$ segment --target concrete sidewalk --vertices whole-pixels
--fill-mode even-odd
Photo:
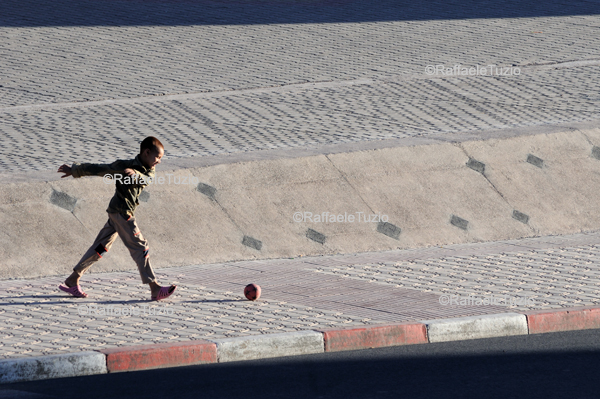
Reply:
[[[487,139],[492,131],[597,121],[600,63],[597,6],[589,2],[546,1],[541,14],[535,5],[516,2],[498,7],[481,7],[478,2],[440,3],[433,7],[406,1],[348,2],[341,4],[249,1],[225,7],[211,1],[171,3],[166,8],[159,2],[90,2],[83,13],[77,1],[65,0],[52,2],[52,10],[44,11],[46,3],[11,1],[0,17],[0,77],[0,134],[8,144],[0,148],[0,182],[58,179],[54,170],[64,162],[104,162],[133,155],[141,140],[148,135],[158,135],[166,146],[166,164],[174,168],[193,158],[223,162],[223,156],[246,157],[261,152],[333,151],[322,147],[337,147],[391,140],[410,141],[414,139],[448,140],[452,133],[467,133]],[[465,76],[427,75],[427,65],[519,68],[520,74]],[[140,15],[161,20],[158,26],[135,20]]]
[[[411,2],[248,2],[224,5],[209,1],[187,2],[88,2],[84,8],[72,0],[51,3],[13,1],[0,18],[0,84],[0,224],[10,227],[0,233],[1,276],[48,276],[43,278],[0,280],[0,383],[18,381],[359,348],[550,331],[568,328],[598,328],[600,282],[596,188],[600,182],[600,134],[598,129],[600,59],[597,6],[588,2],[545,2],[541,7],[514,2],[485,8],[473,2],[415,5]],[[112,188],[91,180],[61,181],[55,169],[64,162],[103,162],[134,156],[141,140],[150,134],[162,138],[168,152],[161,172],[202,177],[199,186],[147,189],[139,217],[163,227],[151,241],[161,282],[179,284],[177,294],[163,303],[151,303],[123,247],[118,247],[82,281],[88,299],[75,299],[58,290],[68,268],[103,223]],[[299,224],[291,219],[294,211],[390,212],[390,225],[331,226]],[[519,67],[518,75],[428,76],[427,65]],[[254,303],[244,300],[242,287],[251,282],[261,285],[264,297]],[[482,243],[364,253],[368,251],[419,247],[469,241]],[[582,234],[501,241],[492,240],[591,231]],[[328,256],[281,259],[286,256],[322,253]],[[209,264],[257,257],[273,259]]]
[[[158,270],[162,284],[173,283],[180,285],[175,296],[161,303],[148,302],[149,294],[134,271],[85,275],[82,286],[90,297],[76,300],[56,289],[64,276],[27,280],[8,280],[0,282],[2,307],[1,313],[0,382],[7,382],[222,361],[230,361],[392,345],[499,336],[582,328],[600,328],[599,308],[600,276],[600,231],[581,234],[387,252],[176,267]],[[250,282],[260,284],[264,292],[257,302],[248,302],[243,296],[243,287]],[[477,304],[476,299],[491,300],[494,304]],[[589,307],[583,311],[564,311],[578,307]]]

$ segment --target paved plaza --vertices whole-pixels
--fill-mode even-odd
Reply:
[[[46,5],[31,1],[4,1],[0,20],[0,81],[3,106],[82,101],[281,86],[309,82],[337,82],[368,78],[375,80],[425,74],[425,66],[440,64],[523,66],[600,59],[599,7],[592,2],[580,1],[568,2],[550,1],[537,5],[513,1],[485,4],[474,2],[432,2],[416,6],[414,2],[386,0],[369,3],[351,0],[311,0],[139,1],[131,0],[81,1],[59,0]],[[539,87],[541,95],[550,88]]]
[[[149,134],[160,137],[167,147],[167,157],[176,158],[284,148],[293,148],[377,140],[422,137],[436,138],[446,133],[475,131],[484,136],[487,130],[594,120],[600,112],[600,65],[530,72],[519,76],[496,78],[478,76],[443,79],[416,79],[404,81],[374,81],[343,85],[332,83],[315,88],[294,87],[283,90],[279,88],[246,91],[241,93],[227,91],[209,95],[189,95],[179,99],[133,100],[111,104],[74,104],[66,108],[0,109],[0,129],[7,144],[0,149],[0,168],[5,171],[19,171],[53,169],[64,162],[74,161],[105,162],[116,157],[128,157],[134,154],[138,142]]]
[[[545,3],[543,8],[510,3],[476,8],[443,2],[427,8],[403,2],[383,1],[371,6],[355,1],[229,1],[220,3],[208,1],[124,1],[78,2],[82,8],[69,7],[70,1],[58,1],[51,10],[37,9],[28,2],[6,2],[0,17],[0,130],[4,144],[0,150],[0,173],[51,170],[68,161],[102,162],[132,155],[138,142],[147,135],[160,136],[167,146],[167,158],[173,159],[286,148],[291,149],[380,140],[420,137],[438,138],[451,132],[475,132],[482,137],[490,130],[596,120],[599,111],[600,43],[598,11],[591,2]],[[428,65],[518,68],[519,75],[453,76],[427,75]]]
[[[441,139],[452,133],[472,132],[479,138],[497,130],[595,122],[600,114],[600,7],[592,2],[547,2],[525,6],[516,1],[489,3],[427,2],[427,7],[410,2],[306,1],[62,1],[43,6],[31,1],[4,1],[0,10],[0,173],[8,182],[19,173],[51,172],[64,162],[104,162],[135,155],[139,141],[150,134],[161,138],[166,147],[166,161],[284,149],[295,150],[384,140]],[[0,358],[15,358],[123,346],[241,336],[332,327],[354,326],[600,304],[600,232],[589,232],[572,235],[386,252],[164,268],[157,271],[162,282],[180,285],[174,296],[162,304],[148,303],[149,295],[136,272],[89,273],[82,282],[90,298],[77,300],[57,290],[65,276],[0,281]],[[451,76],[426,74],[428,65],[513,68],[511,75]],[[459,297],[530,299],[524,302],[485,304],[444,304],[444,299]],[[243,287],[251,281],[262,286],[264,297],[253,303],[242,298]],[[135,309],[141,314],[97,314],[115,308]]]
[[[24,280],[7,280],[0,282],[0,300],[3,304],[0,313],[0,358],[47,355],[110,347],[231,337],[336,327],[360,326],[500,313],[533,309],[551,309],[600,304],[600,232],[590,233],[410,250],[262,261],[250,261],[160,269],[159,277],[164,285],[169,282],[180,285],[175,295],[162,303],[148,302],[148,288],[141,284],[137,272],[92,273],[85,276],[81,284],[90,297],[77,300],[56,289],[63,276]],[[253,303],[243,298],[243,287],[250,282],[258,283],[263,289],[262,297]],[[467,299],[467,303],[446,301],[451,295]]]

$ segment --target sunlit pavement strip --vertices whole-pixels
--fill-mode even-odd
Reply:
[[[442,296],[456,295],[465,298],[472,296],[478,298],[501,298],[506,296],[515,298],[514,305],[509,307],[516,310],[537,309],[550,309],[600,304],[600,235],[595,233],[558,237],[547,237],[491,243],[449,246],[445,252],[442,248],[432,251],[423,258],[404,257],[396,261],[383,261],[366,264],[355,264],[332,266],[322,266],[317,269],[321,273],[337,275],[352,279],[374,282],[399,287],[413,289]],[[520,301],[527,297],[529,301]]]
[[[3,282],[3,296],[1,337],[2,345],[0,353],[3,358],[72,352],[76,350],[91,350],[115,346],[175,342],[204,338],[218,338],[309,329],[315,325],[334,326],[363,323],[357,318],[337,312],[312,309],[308,307],[288,304],[266,298],[256,302],[248,302],[243,296],[241,290],[237,293],[208,289],[183,282],[176,292],[176,298],[162,303],[152,303],[147,300],[149,293],[146,286],[139,284],[139,277],[133,273],[107,273],[100,277],[96,276],[84,286],[90,297],[77,300],[65,296],[57,290],[58,278],[47,278],[36,280]],[[114,313],[119,309],[137,309],[138,315],[119,316]],[[92,312],[100,313],[103,307],[113,315],[88,314]]]
[[[2,307],[0,311],[0,356],[4,359],[94,350],[112,347],[267,334],[333,327],[337,328],[512,312],[529,308],[559,308],[600,304],[599,232],[557,237],[548,237],[401,251],[263,261],[251,261],[168,268],[158,271],[162,283],[174,282],[180,285],[173,298],[159,303],[148,301],[149,293],[135,272],[87,274],[82,285],[90,296],[86,299],[73,299],[56,289],[63,277],[0,281]],[[535,306],[443,305],[438,301],[441,294],[456,295],[534,297]],[[244,284],[256,282],[263,287],[263,296],[257,302],[248,302],[242,295]]]
[[[538,64],[600,58],[597,9],[593,2],[572,2],[547,1],[539,9],[538,17],[523,17],[536,8],[531,4],[489,5],[489,15],[473,10],[477,4],[464,3],[460,5],[441,2],[422,6],[406,1],[384,1],[369,3],[357,1],[304,3],[249,1],[226,4],[209,0],[170,4],[167,11],[161,2],[87,2],[85,10],[74,7],[80,2],[56,1],[47,9],[32,10],[31,2],[7,0],[0,19],[0,75],[2,79],[0,104],[15,105],[79,101],[205,91],[232,90],[314,81],[338,81],[362,78],[397,77],[412,73],[423,73],[426,65],[437,64],[487,65]]]

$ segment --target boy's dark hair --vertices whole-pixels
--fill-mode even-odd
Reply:
[[[141,144],[140,149],[140,155],[145,149],[149,149],[152,153],[154,151],[158,152],[160,147],[161,148],[165,149],[164,148],[163,144],[156,138],[152,136],[149,136],[144,139]]]

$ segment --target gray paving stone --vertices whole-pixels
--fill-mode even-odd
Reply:
[[[571,67],[553,69],[527,65],[597,58],[597,15],[549,17],[496,20],[393,21],[363,23],[169,26],[125,26],[9,27],[0,25],[0,39],[5,45],[0,51],[0,133],[9,145],[0,150],[0,172],[51,170],[61,163],[75,161],[102,162],[134,155],[138,143],[145,135],[159,135],[167,145],[167,157],[184,157],[348,143],[390,138],[439,137],[448,133],[594,120],[598,114],[598,65],[570,63]],[[520,65],[524,72],[517,76],[490,76],[428,77],[424,73],[427,64],[467,65]],[[70,104],[56,108],[22,109],[19,105],[58,105]],[[251,45],[239,48],[239,38],[252,37]],[[119,101],[92,105],[91,100],[115,99]],[[324,82],[310,86],[289,86],[317,80]],[[570,33],[575,28],[585,40],[575,40]],[[445,37],[444,46],[437,45],[435,37]],[[502,43],[481,38],[504,37]],[[11,9],[17,13],[22,7],[16,2]],[[546,40],[540,41],[537,31],[543,31]],[[185,97],[155,96],[164,93]],[[180,46],[163,45],[167,43],[187,43]],[[401,7],[399,2],[388,6]]]
[[[138,25],[125,4],[120,15],[101,2],[86,3],[97,12],[69,19],[57,12],[73,3],[59,0],[47,12],[31,13],[24,2],[10,1],[0,20],[0,137],[0,173],[53,170],[63,162],[104,162],[134,156],[141,138],[157,134],[167,146],[167,157],[176,158],[308,148],[390,139],[413,141],[420,139],[453,140],[458,131],[483,135],[489,130],[597,120],[600,109],[600,64],[599,19],[589,3],[549,1],[532,17],[512,13],[516,4],[495,7],[498,18],[471,18],[477,11],[454,11],[439,3],[440,13],[418,8],[432,19],[366,19],[365,15],[381,15],[382,5],[319,5],[313,15],[302,5],[245,2],[222,14],[212,2],[198,1],[170,21],[186,21],[189,15],[202,15],[204,23]],[[439,304],[439,295],[518,295],[535,292],[535,309],[600,304],[599,232],[563,236],[350,256],[337,256],[299,261],[240,262],[233,265],[197,265],[165,270],[160,279],[181,282],[177,297],[168,304],[175,310],[172,316],[147,315],[114,317],[78,314],[74,301],[66,297],[48,302],[45,295],[56,295],[57,278],[0,281],[0,321],[22,328],[0,329],[0,359],[149,342],[173,342],[211,337],[217,339],[329,326],[333,327],[506,312],[506,307],[444,307]],[[127,303],[129,296],[114,297],[113,284],[122,284],[136,299],[147,300],[147,293],[133,272],[88,276],[91,297],[76,304]],[[519,76],[425,76],[426,65],[470,65],[521,66]],[[269,293],[261,303],[247,304],[232,281],[255,278],[257,271],[271,274],[263,287]],[[288,281],[313,283],[318,269],[319,283],[344,292],[331,295],[302,295],[307,286],[290,289]],[[273,10],[295,9],[295,19],[273,23]],[[233,21],[241,15],[254,15],[254,24],[228,24],[218,20]],[[402,2],[384,2],[386,7],[412,16]],[[154,2],[145,2],[149,18],[153,18]],[[219,195],[203,185],[200,191],[210,196]],[[174,2],[170,12],[181,9]]]

